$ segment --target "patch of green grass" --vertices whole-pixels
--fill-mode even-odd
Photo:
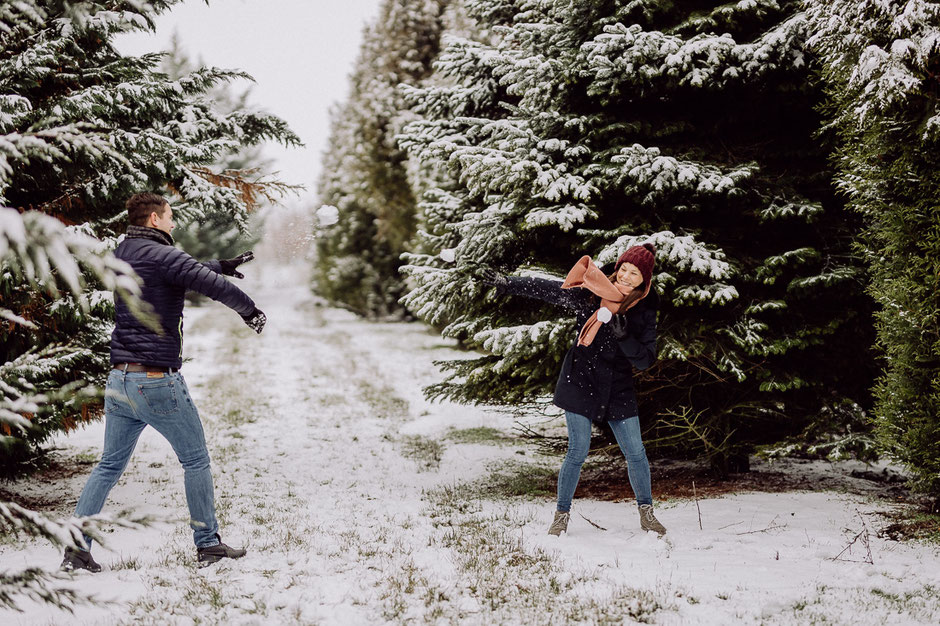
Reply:
[[[99,459],[99,452],[86,452],[75,455],[74,459],[76,463],[85,465],[90,464],[96,463]]]
[[[856,613],[867,617],[867,621],[871,623],[937,623],[940,616],[940,606],[936,601],[938,589],[928,584],[916,589],[899,592],[887,591],[879,588],[831,589],[823,585],[817,585],[815,593],[801,599],[792,605],[793,617],[788,622],[804,624],[834,624],[831,607],[837,603],[855,607]]]
[[[214,447],[211,457],[214,462],[217,458],[220,463],[224,463],[238,458],[241,452],[241,444],[236,443],[232,443],[227,445]]]
[[[490,465],[490,474],[478,480],[475,484],[482,494],[488,497],[553,497],[557,491],[557,471],[540,465],[515,462],[510,462]]]
[[[449,597],[436,585],[432,584],[411,559],[396,569],[386,580],[386,588],[381,597],[383,604],[383,616],[386,620],[408,622],[405,617],[409,612],[423,605],[424,609],[423,622],[432,623],[444,617],[446,612],[445,605]]]
[[[216,610],[224,609],[227,603],[224,596],[222,584],[213,584],[206,578],[199,576],[193,576],[188,582],[183,591],[183,596],[186,605],[193,606],[197,606],[207,604],[212,608]]]
[[[141,563],[137,557],[120,557],[118,561],[111,563],[111,571],[122,570],[137,570],[141,569]]]
[[[435,526],[439,524],[434,520],[454,514],[465,514],[477,511],[481,509],[478,489],[472,483],[458,483],[451,485],[445,485],[429,490],[424,490],[421,495],[428,504],[428,513]]]
[[[230,426],[236,427],[246,424],[257,422],[257,415],[253,407],[247,407],[243,405],[238,405],[224,412],[221,416],[221,421]]]
[[[324,407],[330,407],[343,406],[347,404],[348,398],[343,394],[332,392],[326,392],[321,394],[318,394],[314,401],[317,406]]]
[[[878,537],[899,541],[910,540],[921,541],[940,546],[940,514],[916,510],[903,510],[894,516],[894,521],[887,526],[878,531]]]
[[[396,395],[395,390],[386,384],[379,388],[368,380],[361,380],[357,382],[358,389],[358,396],[367,403],[375,416],[381,418],[403,418],[408,416],[410,407],[407,401]]]
[[[408,458],[415,460],[419,466],[419,471],[430,470],[439,468],[444,449],[444,446],[438,441],[421,436],[406,436],[402,441],[402,455]]]
[[[900,612],[914,611],[919,605],[923,605],[925,600],[929,599],[932,601],[938,597],[939,590],[928,584],[918,589],[896,593],[883,590],[879,588],[872,588],[870,592],[872,596],[883,599],[889,607]]]
[[[246,609],[246,613],[250,615],[259,615],[266,616],[268,613],[268,608],[267,603],[263,600],[256,598],[249,598],[253,605],[251,608]],[[300,619],[296,621],[300,624]]]
[[[489,427],[474,427],[476,428],[458,429],[452,429],[444,437],[457,443],[466,444],[480,444],[503,445],[513,442],[514,439],[506,435],[497,429]]]
[[[465,513],[477,510],[481,499],[490,499],[520,497],[554,497],[557,492],[557,471],[535,464],[528,464],[513,461],[490,464],[489,473],[474,481],[441,486],[432,490],[423,491],[423,498],[437,508]]]

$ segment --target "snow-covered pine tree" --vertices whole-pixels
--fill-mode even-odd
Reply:
[[[279,183],[254,183],[211,170],[210,166],[240,147],[268,140],[298,143],[282,119],[252,111],[219,112],[208,94],[214,86],[245,75],[241,72],[202,67],[176,81],[158,71],[161,55],[121,56],[111,43],[116,33],[152,27],[152,18],[175,2],[66,2],[50,0],[27,0],[2,4],[0,24],[0,204],[5,214],[22,213],[26,241],[42,236],[48,222],[31,216],[31,211],[50,215],[73,231],[102,238],[101,249],[108,249],[124,226],[123,200],[136,191],[158,189],[173,193],[175,210],[186,217],[224,212],[243,225],[254,200],[279,190]],[[0,474],[15,471],[54,432],[99,414],[101,401],[79,393],[58,394],[64,385],[103,386],[108,366],[108,344],[113,306],[110,287],[86,272],[85,306],[71,292],[49,296],[49,285],[33,285],[4,260],[0,270],[0,296],[8,313],[30,324],[9,322],[0,326],[0,356],[4,362],[1,380],[5,389],[23,389],[47,399],[35,410],[15,411],[31,421],[27,433],[5,429],[8,446],[0,452]],[[17,224],[4,216],[4,224]]]
[[[658,418],[657,433],[708,454],[719,469],[728,469],[730,458],[753,443],[771,441],[806,424],[827,404],[865,401],[871,375],[867,306],[851,244],[856,225],[833,197],[825,149],[815,138],[820,91],[806,54],[806,20],[796,1],[752,0],[733,3],[584,2],[569,0],[472,0],[466,4],[490,42],[449,38],[435,65],[439,85],[408,90],[409,100],[423,118],[405,127],[400,143],[422,162],[449,166],[459,186],[426,194],[424,244],[440,254],[412,255],[404,269],[416,286],[402,301],[431,324],[448,323],[444,333],[486,353],[483,357],[446,364],[451,376],[428,393],[462,401],[518,403],[548,392],[572,338],[573,320],[519,299],[503,300],[471,278],[479,264],[519,273],[538,271],[560,278],[582,253],[606,264],[632,243],[651,241],[658,249],[655,281],[661,293],[659,361],[640,386],[642,411]]]
[[[399,273],[400,255],[408,248],[416,229],[417,211],[404,151],[397,146],[395,136],[408,116],[399,84],[419,84],[430,72],[432,59],[437,55],[449,0],[383,0],[376,21],[365,30],[363,45],[351,76],[351,92],[346,102],[333,110],[331,133],[318,186],[319,203],[338,207],[339,221],[318,231],[314,276],[317,292],[365,316],[400,315],[403,311],[398,301],[405,290]]]
[[[261,239],[258,231],[249,231],[244,225],[232,220],[231,215],[224,212],[216,212],[203,215],[197,219],[180,219],[172,234],[178,246],[198,259],[217,259],[232,258],[252,248]],[[255,182],[262,180],[272,172],[273,161],[264,156],[262,145],[238,146],[235,152],[221,155],[212,166],[213,171],[233,174]],[[213,87],[207,94],[219,112],[226,114],[249,109],[250,86],[237,91],[233,84],[226,82]],[[174,33],[160,69],[172,80],[179,80],[196,70],[198,65],[192,61],[179,39],[178,33]],[[200,301],[205,298],[196,292],[189,292],[186,297],[194,301]]]
[[[862,240],[868,263],[868,290],[877,302],[878,344],[887,366],[875,389],[875,431],[885,448],[910,469],[913,486],[940,499],[940,313],[940,99],[940,4],[923,0],[896,2],[861,0],[807,3],[814,34],[810,41],[824,60],[829,99],[830,129],[841,140],[835,159],[840,190],[849,198],[849,205],[863,216],[865,230]]]

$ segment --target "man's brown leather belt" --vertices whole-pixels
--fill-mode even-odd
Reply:
[[[113,369],[130,372],[152,372],[171,373],[178,370],[168,367],[143,365],[136,363],[120,363],[118,364],[113,364]]]

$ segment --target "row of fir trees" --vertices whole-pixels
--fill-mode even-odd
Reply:
[[[113,290],[117,284],[131,290],[135,283],[109,254],[125,227],[124,200],[138,191],[159,191],[169,196],[182,223],[223,224],[225,233],[246,231],[249,211],[265,198],[284,190],[284,185],[251,169],[233,169],[233,155],[244,154],[244,148],[272,140],[295,145],[299,141],[282,119],[250,108],[236,98],[218,98],[229,82],[249,78],[243,72],[189,65],[168,54],[124,55],[115,48],[114,37],[134,30],[152,30],[154,17],[178,2],[24,0],[0,5],[0,315],[0,475],[10,475],[23,469],[52,434],[101,415],[101,392],[109,366],[109,342],[113,316]]]
[[[870,453],[872,424],[879,446],[908,465],[917,487],[940,495],[940,295],[940,236],[937,194],[938,87],[940,26],[936,4],[925,2],[754,0],[735,2],[640,0],[385,0],[380,20],[368,31],[349,100],[334,116],[334,138],[325,156],[319,200],[339,208],[339,223],[319,230],[316,287],[333,300],[368,316],[384,316],[400,307],[480,353],[479,357],[442,364],[449,376],[428,394],[459,401],[518,405],[540,401],[550,389],[575,330],[573,318],[535,303],[502,297],[476,280],[481,268],[560,277],[585,253],[603,265],[630,245],[651,241],[658,249],[654,282],[661,295],[658,363],[642,375],[640,403],[654,448],[703,455],[721,472],[742,466],[755,445],[789,441],[832,456]]]

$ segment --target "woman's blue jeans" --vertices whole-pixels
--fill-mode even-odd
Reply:
[[[147,372],[127,372],[112,370],[107,381],[105,401],[105,436],[101,460],[91,473],[79,499],[75,512],[76,517],[95,515],[101,511],[109,493],[122,475],[133,452],[142,430],[149,424],[168,440],[183,467],[185,491],[196,547],[206,547],[218,544],[218,526],[215,515],[213,482],[210,469],[210,460],[205,441],[203,427],[181,373],[165,374],[160,377],[148,377]],[[91,539],[86,536],[86,542],[91,546]]]
[[[583,415],[566,411],[566,418],[568,434],[568,450],[559,473],[558,488],[557,510],[561,512],[570,511],[572,501],[579,479],[582,466],[589,452],[592,428],[591,420]],[[627,460],[629,481],[639,504],[652,504],[650,468],[642,441],[638,415],[627,419],[608,421],[620,448]]]

